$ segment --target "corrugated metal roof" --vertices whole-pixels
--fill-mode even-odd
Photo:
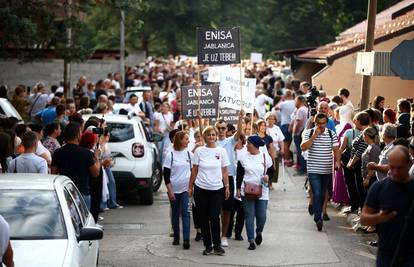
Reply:
[[[323,46],[321,46],[313,50],[302,53],[295,57],[299,60],[303,59],[306,60],[327,60],[328,64],[330,64],[336,59],[363,49],[365,44],[365,28],[359,24],[344,32],[336,38],[336,41]],[[412,4],[414,0],[403,1],[405,5],[398,4],[383,12],[384,14],[379,21],[383,23],[377,23],[375,30],[375,43],[379,43],[392,38],[409,32],[414,30],[414,10],[407,11],[406,13],[392,20],[393,15],[400,10]],[[397,9],[394,7],[396,6],[400,7]]]

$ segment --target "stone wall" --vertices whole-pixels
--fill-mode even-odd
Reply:
[[[13,90],[19,84],[23,84],[32,87],[39,81],[42,81],[49,90],[51,85],[58,85],[63,79],[63,60],[61,59],[39,60],[28,63],[21,63],[17,60],[12,59],[10,60],[0,60],[0,85],[7,85],[9,90]],[[79,63],[73,63],[71,70],[71,87],[73,88],[81,75],[85,75],[89,81],[94,82],[106,78],[107,73],[119,72],[119,60],[111,59],[94,59]],[[137,62],[136,65],[145,60],[145,53],[137,51],[130,54],[131,57],[126,58],[126,64]]]

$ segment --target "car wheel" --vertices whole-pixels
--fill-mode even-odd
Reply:
[[[162,169],[161,164],[157,162],[154,170],[152,175],[153,187],[153,192],[157,192],[160,187],[162,182]]]
[[[153,190],[152,185],[151,187],[144,189],[140,190],[140,196],[141,204],[146,205],[152,205],[153,203]]]

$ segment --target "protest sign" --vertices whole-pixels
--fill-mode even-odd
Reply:
[[[241,111],[228,108],[220,108],[218,119],[222,119],[223,120],[228,124],[230,124],[237,125],[239,120],[239,114],[240,112]],[[216,119],[212,119],[211,122],[213,124],[217,121],[217,117]]]
[[[219,83],[221,79],[221,73],[226,71],[231,68],[229,67],[231,66],[224,65],[226,66],[209,66],[208,69],[208,75],[207,82],[210,82]]]
[[[243,87],[242,85],[243,94],[241,94],[240,81],[240,74],[238,68],[233,68],[223,72],[221,76],[220,89],[220,96],[219,98],[220,108],[228,108],[238,110],[244,109],[246,113],[253,113],[254,109],[255,95],[256,83],[256,79],[252,78],[244,78],[242,81]]]
[[[232,28],[211,29],[205,28],[197,28],[197,48],[198,64],[222,65],[231,64],[235,64],[240,63],[240,39],[239,28],[236,27]]]
[[[219,88],[219,84],[211,84],[209,85],[201,85],[198,93],[197,86],[183,86],[181,91],[182,97],[181,104],[182,102],[182,115],[183,119],[191,119],[196,118],[200,100],[200,108],[201,114],[203,118],[213,118],[217,117],[218,110]],[[197,94],[200,93],[200,96]]]
[[[261,63],[262,61],[262,57],[263,57],[262,53],[251,53],[250,55],[250,59],[251,63]]]

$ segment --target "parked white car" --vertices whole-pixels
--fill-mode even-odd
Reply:
[[[148,134],[141,118],[124,115],[113,115],[91,114],[82,116],[85,121],[90,117],[95,116],[105,120],[110,132],[109,147],[112,156],[115,160],[115,164],[112,170],[117,184],[117,191],[126,191],[138,193],[142,204],[149,205],[153,205],[153,193],[159,189],[162,181],[162,173],[161,166],[157,161],[158,150]]]
[[[0,99],[0,117],[4,117],[6,118],[10,117],[14,117],[18,119],[19,122],[23,122],[21,115],[20,115],[14,107],[7,99],[1,98]]]
[[[72,181],[67,176],[35,174],[7,174],[0,177],[0,213],[10,225],[12,247],[14,251],[15,267],[23,267],[27,266],[36,267],[58,267],[98,266],[98,240],[103,238],[103,230],[97,227],[92,216],[89,212],[80,193]]]

